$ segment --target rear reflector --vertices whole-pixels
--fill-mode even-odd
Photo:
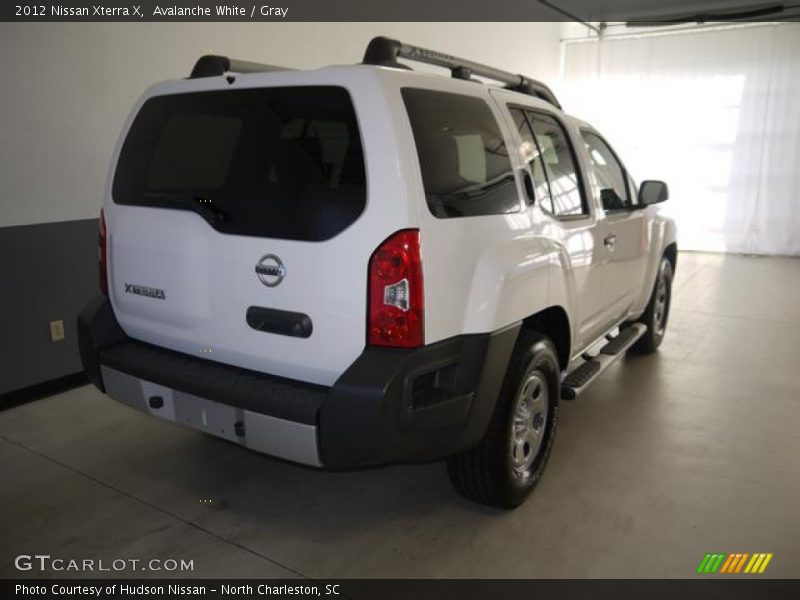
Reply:
[[[107,261],[107,236],[103,210],[101,210],[99,225],[98,254],[99,262],[98,261],[99,273],[99,282],[100,288],[103,294],[108,295]]]
[[[369,272],[368,344],[374,346],[397,347],[408,348],[424,345],[424,310],[423,279],[420,246],[419,230],[401,230],[390,237],[377,248],[370,259]]]

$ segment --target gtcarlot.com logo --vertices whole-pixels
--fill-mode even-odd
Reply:
[[[159,559],[117,558],[109,560],[97,559],[82,559],[53,557],[49,555],[40,554],[28,555],[24,554],[16,556],[14,563],[16,569],[22,571],[38,570],[42,571],[65,572],[158,571],[165,571],[169,572],[180,571],[194,571],[193,559]]]
[[[701,574],[763,574],[773,557],[773,553],[707,553],[698,566],[696,573]]]

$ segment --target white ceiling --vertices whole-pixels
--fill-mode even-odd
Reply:
[[[791,19],[796,20],[800,19],[800,0],[779,0],[771,2],[766,0],[605,0],[548,0],[549,3],[560,8],[585,21],[606,21],[657,20],[686,17],[710,13],[723,13],[731,11],[744,11],[782,4],[786,9],[780,13],[757,17],[756,20],[769,21]]]

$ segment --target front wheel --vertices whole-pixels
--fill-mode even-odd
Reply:
[[[501,508],[513,508],[522,503],[538,482],[544,470],[551,451],[558,419],[560,369],[555,348],[547,337],[529,330],[522,330],[511,358],[492,419],[482,440],[476,447],[448,459],[447,464],[449,477],[455,489],[469,500]]]
[[[673,277],[673,270],[672,265],[668,258],[663,257],[660,265],[659,270],[650,300],[645,311],[637,321],[647,325],[647,330],[630,349],[636,353],[645,354],[655,352],[663,340],[668,320],[671,300],[671,293]]]

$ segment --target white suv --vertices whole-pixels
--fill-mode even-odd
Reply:
[[[653,352],[663,338],[677,253],[675,226],[652,205],[667,199],[666,184],[650,180],[637,187],[610,146],[590,125],[563,114],[552,92],[539,81],[381,37],[370,42],[363,64],[298,71],[210,56],[199,59],[190,78],[153,85],[135,105],[114,153],[100,225],[100,277],[104,295],[85,308],[79,319],[81,356],[89,379],[108,395],[139,410],[201,430],[273,456],[313,466],[336,468],[445,459],[455,489],[472,500],[505,508],[521,503],[542,474],[554,440],[560,398],[573,398],[630,347]],[[452,78],[413,72],[398,57],[450,68]],[[481,84],[474,75],[499,81],[504,87]]]

